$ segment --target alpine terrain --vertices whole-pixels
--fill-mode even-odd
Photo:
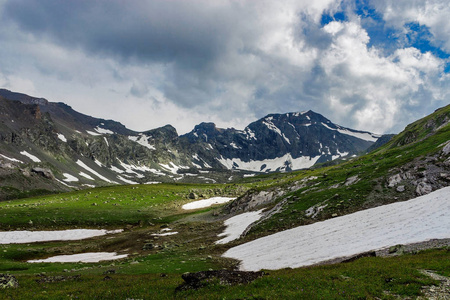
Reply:
[[[143,132],[135,132],[114,121],[93,118],[76,112],[66,105],[2,90],[0,143],[2,200],[0,206],[0,294],[7,299],[449,299],[450,276],[450,104],[407,126],[400,134],[381,136],[342,127],[311,111],[301,113],[271,114],[249,125],[243,130],[217,128],[213,123],[200,123],[190,133],[180,136],[171,125]]]
[[[0,132],[0,198],[7,198],[33,193],[42,193],[106,185],[169,182],[231,182],[240,178],[261,173],[288,171],[309,168],[319,163],[358,156],[376,143],[381,136],[372,133],[359,131],[336,125],[321,115],[312,111],[298,113],[272,114],[250,124],[243,130],[217,128],[214,123],[200,123],[190,132],[180,137],[171,125],[142,132],[131,131],[118,122],[91,117],[75,111],[68,105],[1,89],[0,94],[1,127]]]

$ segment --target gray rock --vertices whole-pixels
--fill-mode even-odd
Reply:
[[[405,187],[406,186],[403,185],[399,186],[396,188],[397,192],[404,192],[405,191]]]
[[[432,190],[432,186],[429,184],[425,182],[419,182],[416,188],[416,192],[418,196],[429,194]]]
[[[17,288],[18,286],[18,282],[16,278],[12,275],[8,274],[0,274],[0,288],[4,289],[7,288]]]
[[[32,172],[42,176],[49,179],[54,179],[54,176],[51,170],[49,169],[42,168],[38,167],[32,168]]]
[[[188,196],[189,199],[197,199],[198,197],[199,196],[195,193],[191,192]]]
[[[395,254],[393,253],[400,255],[404,253],[405,251],[405,246],[400,244],[398,245],[396,245],[389,248],[389,254]]]
[[[390,177],[389,177],[388,181],[388,185],[389,187],[393,187],[397,185],[400,181],[401,183],[402,178],[400,173],[394,175]]]
[[[358,180],[359,182],[359,179],[357,175],[353,176],[348,178],[347,179],[344,184],[346,186],[352,185],[353,184],[357,182]]]
[[[142,250],[151,250],[155,248],[155,245],[152,243],[147,243],[143,246]]]
[[[450,174],[448,173],[440,173],[439,177],[447,181],[450,181]]]
[[[450,152],[450,142],[449,140],[443,148],[442,151],[443,155],[447,156]]]

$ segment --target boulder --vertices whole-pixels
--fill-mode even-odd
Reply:
[[[397,192],[404,192],[405,190],[405,186],[403,185],[401,185],[396,188]]]
[[[155,245],[152,243],[147,243],[143,246],[142,250],[151,250],[155,248]]]
[[[417,187],[416,188],[416,192],[418,196],[429,194],[431,191],[432,193],[432,187],[431,185],[427,183],[422,181],[423,182],[418,183]]]
[[[32,168],[32,172],[42,176],[48,179],[54,179],[54,176],[51,170],[49,169],[42,168],[38,167]]]
[[[442,154],[446,156],[450,153],[450,141],[448,141],[445,146],[444,146],[442,150]]]
[[[397,185],[402,179],[401,174],[396,174],[394,175],[390,177],[389,177],[388,181],[388,185],[389,187],[393,187]]]

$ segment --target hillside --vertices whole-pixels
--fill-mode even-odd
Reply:
[[[439,121],[422,136],[408,126],[416,138],[398,146],[395,137],[389,143],[370,153],[335,165],[283,173],[269,173],[246,178],[227,184],[167,184],[112,186],[0,202],[0,227],[8,232],[30,230],[42,237],[40,230],[59,231],[44,241],[0,244],[0,272],[10,272],[18,281],[20,287],[5,289],[6,298],[26,297],[31,299],[75,297],[89,299],[94,297],[118,299],[135,298],[186,298],[191,299],[256,298],[269,299],[388,298],[447,295],[445,283],[449,275],[449,248],[425,251],[423,249],[449,247],[448,196],[450,165],[450,125]],[[60,237],[72,233],[66,229],[92,229],[106,233],[104,229],[115,230],[109,234],[73,241]],[[450,105],[417,122],[414,130],[419,130],[431,120],[449,120]],[[238,267],[246,269],[278,269],[265,273],[235,273]],[[323,266],[298,267],[317,263],[332,264]],[[210,206],[206,204],[225,201],[229,203]],[[99,254],[104,261],[92,262]],[[91,262],[72,262],[83,258]],[[335,264],[343,259],[348,262],[344,264]],[[56,264],[47,261],[63,261]]]
[[[98,186],[129,184],[144,184],[160,182],[198,183],[233,182],[247,176],[265,173],[305,169],[319,163],[355,156],[363,153],[379,139],[378,135],[342,127],[333,123],[321,115],[311,111],[300,113],[273,114],[252,123],[243,130],[217,128],[213,123],[200,123],[188,134],[180,136],[172,125],[140,132],[133,131],[116,121],[95,118],[75,111],[68,105],[0,89],[0,126],[0,199],[16,198],[29,195],[72,190]]]

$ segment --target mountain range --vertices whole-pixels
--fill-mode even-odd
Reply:
[[[269,115],[248,125],[244,130],[217,128],[214,123],[200,123],[190,132],[180,136],[174,127],[170,125],[142,132],[131,130],[118,122],[91,117],[73,110],[70,106],[60,102],[51,102],[43,98],[34,97],[0,88],[0,179],[3,197],[23,191],[56,191],[104,185],[167,182],[231,182],[236,179],[261,173],[288,171],[311,167],[317,164],[340,159],[346,159],[366,152],[370,147],[381,146],[392,136],[384,136],[343,127],[312,111]]]

